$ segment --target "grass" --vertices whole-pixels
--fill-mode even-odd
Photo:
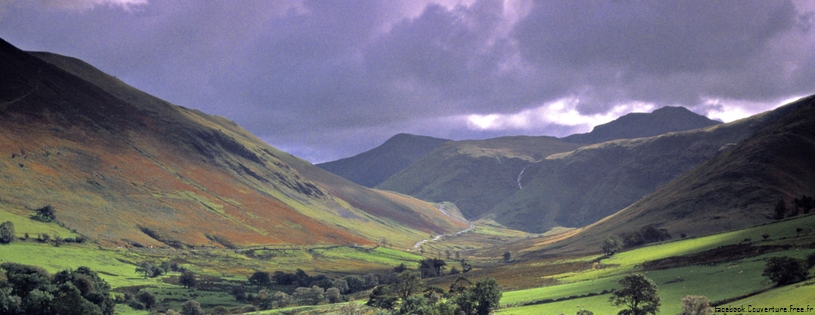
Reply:
[[[617,287],[617,282],[623,275],[633,272],[641,272],[658,284],[662,304],[661,313],[672,314],[680,312],[680,300],[687,295],[704,295],[714,302],[764,291],[774,285],[761,274],[769,257],[786,256],[802,259],[815,251],[801,248],[815,241],[815,237],[808,235],[797,237],[796,226],[812,226],[815,217],[803,217],[793,220],[789,220],[742,230],[696,238],[652,245],[620,253],[601,261],[607,268],[559,274],[553,277],[561,284],[523,290],[505,292],[500,304],[507,306],[497,314],[569,314],[585,308],[599,314],[611,314],[619,311],[607,301],[610,294],[601,294],[602,291]],[[644,271],[638,265],[646,261],[701,252],[721,246],[739,243],[746,238],[761,240],[764,233],[774,236],[755,245],[790,245],[789,249],[752,257],[708,265],[690,265],[662,270]],[[815,295],[815,281],[810,280],[804,283],[770,290],[729,304],[734,305],[782,305],[795,304],[805,307]],[[579,261],[592,257],[582,257],[570,261]],[[570,262],[561,260],[552,263]]]

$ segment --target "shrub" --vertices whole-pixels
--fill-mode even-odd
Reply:
[[[774,257],[769,259],[763,272],[762,275],[774,282],[779,286],[798,282],[806,279],[808,272],[803,261],[789,257]]]
[[[0,243],[6,244],[11,242],[13,241],[15,237],[15,232],[14,225],[11,221],[7,221],[0,224]]]

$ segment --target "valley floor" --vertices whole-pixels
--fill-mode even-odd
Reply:
[[[299,268],[313,275],[340,277],[352,274],[384,273],[403,263],[413,269],[421,259],[433,257],[446,260],[449,267],[461,268],[459,260],[465,260],[474,267],[469,273],[426,279],[426,283],[446,288],[460,275],[473,279],[494,277],[504,291],[497,314],[574,314],[583,308],[598,314],[614,314],[620,310],[607,302],[611,291],[618,287],[618,280],[630,273],[642,273],[658,285],[662,305],[660,314],[677,314],[680,310],[680,300],[687,295],[704,295],[717,306],[788,306],[812,307],[815,303],[815,279],[777,288],[761,274],[768,258],[783,256],[803,259],[815,252],[815,236],[810,227],[815,226],[815,216],[805,216],[732,232],[653,244],[618,253],[609,257],[597,254],[579,257],[546,257],[518,250],[517,244],[537,244],[558,236],[538,235],[508,230],[490,222],[477,222],[472,230],[423,243],[408,251],[385,247],[321,246],[282,247],[174,249],[168,248],[106,248],[90,243],[65,243],[57,245],[35,241],[36,235],[44,233],[68,238],[77,236],[54,223],[37,222],[0,209],[4,221],[9,220],[15,224],[18,240],[0,247],[0,261],[40,266],[52,273],[87,265],[110,283],[115,294],[133,293],[142,288],[154,292],[162,306],[178,310],[184,301],[195,298],[208,309],[220,304],[236,312],[247,304],[236,302],[229,289],[245,282],[254,271],[293,271]],[[144,261],[173,261],[199,275],[200,286],[192,290],[178,285],[179,273],[174,272],[155,278],[146,278],[135,270]],[[287,309],[293,313],[323,314],[338,313],[343,304],[301,306]],[[121,314],[149,314],[121,304],[116,309]],[[367,300],[368,290],[351,296],[358,304]],[[281,310],[266,311],[271,315]]]

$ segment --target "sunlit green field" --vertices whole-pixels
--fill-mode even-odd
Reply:
[[[799,235],[795,228],[815,225],[815,217],[807,217],[799,219],[787,221],[721,234],[657,244],[623,252],[602,260],[603,269],[563,274],[554,277],[563,284],[525,290],[504,292],[501,302],[504,307],[498,314],[573,314],[582,309],[590,310],[597,314],[613,314],[620,311],[608,302],[609,294],[602,291],[618,287],[617,281],[624,275],[633,272],[641,272],[658,285],[662,305],[660,314],[677,314],[681,309],[680,300],[687,295],[704,295],[714,302],[759,292],[771,288],[774,284],[761,275],[768,257],[786,256],[802,259],[815,251],[807,245],[815,241],[812,235]],[[693,265],[662,270],[644,271],[638,266],[646,261],[698,253],[725,245],[742,243],[746,237],[760,245],[792,245],[789,249],[748,258],[710,265]],[[729,304],[800,304],[804,306],[808,303],[815,305],[815,280],[804,283],[770,290]],[[764,240],[762,234],[770,234],[769,238]]]

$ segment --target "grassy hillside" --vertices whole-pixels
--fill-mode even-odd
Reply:
[[[748,120],[690,131],[670,133],[654,137],[611,141],[582,147],[571,152],[553,155],[544,160],[527,167],[522,183],[524,187],[492,207],[489,217],[512,228],[536,232],[543,231],[556,226],[579,227],[593,223],[628,206],[698,165],[719,154],[725,148],[746,138],[768,120],[756,117]]]
[[[815,194],[815,129],[815,98],[808,97],[762,115],[734,123],[762,126],[749,137],[736,144],[729,146],[719,154],[623,210],[584,229],[579,235],[559,245],[576,250],[595,244],[608,235],[637,229],[645,225],[653,224],[666,229],[675,236],[679,234],[696,235],[722,232],[771,221],[774,205],[782,199],[792,208],[792,199]],[[754,119],[759,119],[764,123],[756,123]]]
[[[519,189],[518,182],[519,177],[526,178],[521,172],[528,166],[552,154],[576,149],[580,145],[565,143],[549,137],[527,137],[519,136],[492,139],[448,142],[427,154],[407,168],[388,179],[376,188],[395,191],[422,199],[436,202],[447,201],[454,202],[467,218],[477,218],[501,200]]]
[[[409,246],[428,234],[453,232],[470,226],[438,211],[437,206],[409,197],[375,191],[347,182],[306,162],[267,145],[231,121],[174,105],[137,90],[79,60],[46,53],[28,54],[3,42],[0,49],[4,62],[0,67],[0,153],[0,185],[4,192],[1,201],[29,212],[49,204],[56,208],[59,223],[104,245],[183,247],[195,245],[230,247],[263,244],[373,244],[384,238],[401,246]],[[330,183],[340,183],[342,187],[330,187]]]
[[[319,164],[317,166],[356,183],[368,187],[374,187],[393,175],[397,173],[435,148],[450,140],[406,134],[397,134],[378,147],[351,157]]]
[[[556,259],[531,259],[537,252],[532,250],[521,256],[520,261],[514,264],[491,269],[490,275],[502,275],[535,270],[537,265],[547,265],[551,270],[570,264],[583,264],[584,268],[575,268],[547,273],[541,272],[526,274],[540,276],[544,285],[534,288],[504,292],[501,302],[505,307],[498,314],[569,314],[581,309],[588,309],[597,314],[612,314],[621,310],[608,303],[609,291],[619,287],[617,281],[625,275],[635,272],[642,273],[657,284],[662,302],[661,314],[677,314],[681,309],[680,299],[687,295],[703,295],[718,305],[733,305],[767,303],[774,305],[807,304],[800,296],[811,297],[811,280],[775,289],[772,283],[761,274],[769,257],[787,256],[802,259],[815,252],[810,245],[815,239],[815,233],[797,233],[796,228],[812,226],[815,222],[815,215],[785,221],[718,234],[651,245],[616,254],[610,258],[590,255]],[[512,286],[512,278],[505,278],[501,285]],[[517,276],[518,281],[529,281]],[[761,235],[770,235],[766,240]]]

